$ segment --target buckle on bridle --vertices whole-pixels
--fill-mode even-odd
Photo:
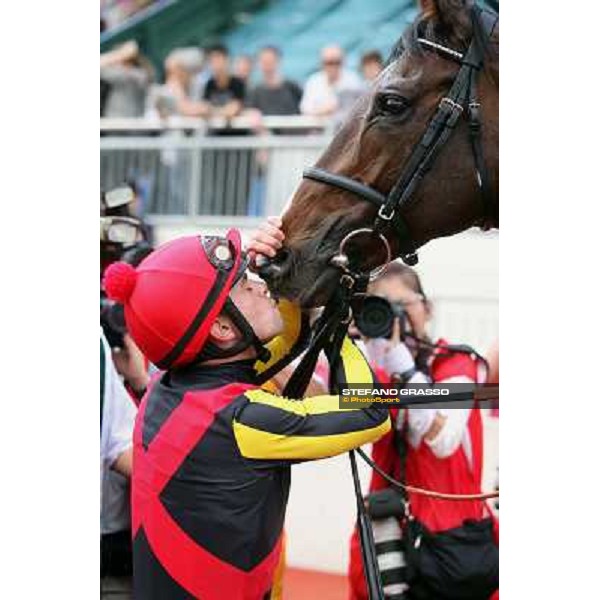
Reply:
[[[394,218],[395,211],[392,207],[392,209],[389,215],[385,212],[385,205],[382,205],[379,209],[378,213],[378,217],[385,221],[390,221]]]
[[[459,114],[463,112],[463,106],[455,101],[448,97],[443,97],[440,102],[440,107],[444,105],[444,104],[448,105],[452,112],[457,111],[458,111]]]
[[[470,129],[477,133],[481,128],[480,107],[480,103],[476,101],[471,101],[468,106],[468,112]]]

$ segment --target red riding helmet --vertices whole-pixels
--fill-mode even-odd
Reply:
[[[181,366],[194,360],[205,347],[211,326],[223,309],[233,305],[228,299],[230,290],[246,269],[247,262],[242,254],[240,232],[232,228],[225,238],[209,236],[192,236],[179,238],[163,245],[143,260],[137,268],[122,262],[111,264],[106,271],[103,284],[109,298],[124,304],[125,319],[128,331],[147,358],[161,369]],[[251,337],[244,347],[257,340],[242,316],[241,328],[246,340]],[[239,319],[240,313],[234,308],[235,316]]]

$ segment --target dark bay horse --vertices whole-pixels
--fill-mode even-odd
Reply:
[[[283,215],[285,246],[263,273],[273,291],[299,302],[306,307],[323,305],[339,279],[340,271],[330,263],[345,235],[360,228],[372,227],[378,215],[378,204],[391,196],[415,161],[415,151],[433,127],[436,136],[445,126],[434,128],[454,110],[456,122],[425,168],[410,191],[397,207],[396,221],[378,222],[394,256],[413,257],[416,249],[432,239],[457,233],[473,226],[485,228],[498,227],[498,30],[497,15],[479,9],[467,0],[421,0],[421,15],[404,33],[393,52],[387,66],[369,90],[358,102],[310,174],[306,174]],[[347,255],[364,270],[372,269],[387,258],[379,235],[366,235],[357,240]],[[474,146],[470,106],[476,109],[480,127],[479,150]],[[454,95],[457,79],[471,82]],[[474,48],[479,49],[480,63],[473,65]],[[496,17],[486,31],[483,17]],[[331,174],[341,176],[341,181],[329,178]]]

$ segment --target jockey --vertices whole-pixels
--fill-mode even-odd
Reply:
[[[200,598],[204,600],[263,600],[269,598],[281,553],[283,524],[290,485],[290,468],[293,463],[333,456],[380,438],[390,430],[388,411],[381,408],[340,409],[338,396],[324,395],[297,401],[266,392],[260,385],[302,351],[308,328],[297,307],[283,300],[278,304],[270,298],[265,285],[248,279],[246,271],[249,260],[258,254],[273,256],[283,240],[279,219],[271,219],[253,239],[247,255],[242,251],[239,231],[230,229],[226,237],[189,236],[162,245],[136,268],[118,262],[107,270],[104,283],[108,296],[124,304],[128,331],[145,356],[165,372],[151,383],[139,407],[134,433],[132,520],[134,559],[134,596],[137,600]],[[349,339],[344,340],[340,369],[349,383],[369,383],[373,378],[365,358]]]
[[[372,459],[389,475],[410,485],[434,491],[455,494],[481,494],[483,451],[483,435],[481,410],[477,408],[454,408],[410,408],[390,411],[395,428],[373,445]],[[470,355],[446,350],[447,343],[443,338],[432,344],[425,330],[432,310],[416,272],[402,263],[392,263],[383,276],[370,286],[369,292],[402,307],[406,316],[408,335],[405,342],[400,340],[398,319],[391,338],[363,339],[371,366],[382,380],[415,383],[481,383],[485,377],[484,365]],[[444,500],[408,493],[411,514],[431,532],[440,532],[459,527],[468,519],[479,521],[491,515],[488,506],[480,501]],[[366,600],[367,596],[357,531],[352,535],[349,572],[352,600]],[[402,558],[395,573],[382,573],[386,594],[397,599],[421,597],[408,594],[403,572],[406,561]],[[389,543],[394,535],[403,536],[397,524],[379,531],[375,520],[374,533],[377,546],[379,533]],[[372,494],[389,487],[389,483],[374,470],[369,488]],[[404,447],[404,478],[398,442]],[[385,560],[380,563],[380,571],[386,571]],[[431,592],[428,597],[441,597]]]

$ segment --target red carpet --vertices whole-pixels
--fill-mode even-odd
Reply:
[[[347,600],[349,596],[349,589],[346,576],[321,572],[292,568],[287,568],[284,575],[283,586],[283,600],[305,600],[309,599],[328,600]]]

